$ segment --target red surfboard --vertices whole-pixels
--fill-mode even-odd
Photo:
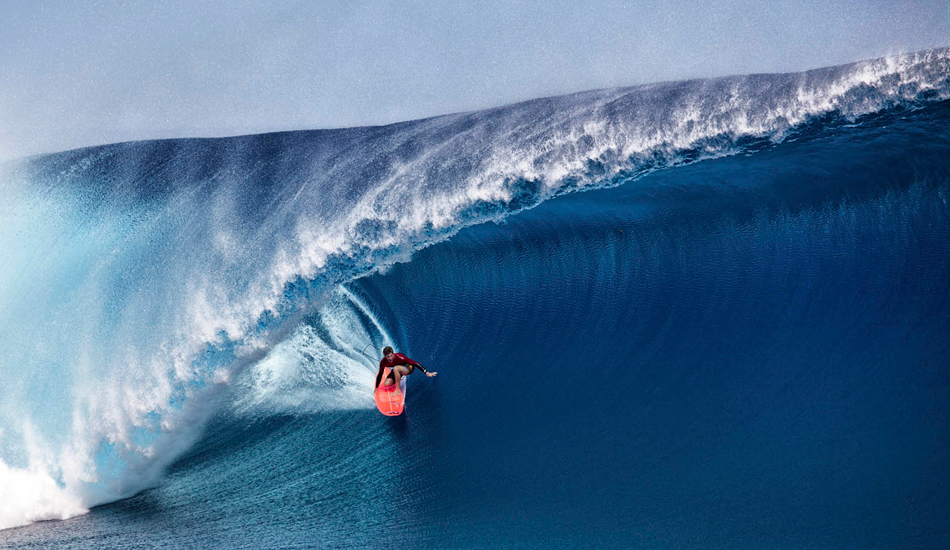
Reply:
[[[387,416],[398,416],[403,412],[405,404],[406,386],[406,378],[404,375],[400,381],[400,394],[397,395],[395,391],[395,385],[386,386],[381,383],[380,387],[375,393],[375,400],[378,410],[383,414]],[[385,381],[391,372],[392,368],[386,367],[381,380]]]

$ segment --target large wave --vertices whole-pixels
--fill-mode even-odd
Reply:
[[[103,146],[32,158],[2,167],[0,305],[6,316],[0,327],[0,492],[7,507],[0,509],[0,528],[77,514],[88,507],[126,497],[156,483],[168,465],[194,443],[207,419],[218,411],[256,415],[330,408],[371,407],[372,360],[365,350],[401,340],[375,309],[343,284],[410,259],[413,253],[473,225],[500,219],[571,191],[630,184],[655,171],[739,153],[753,154],[778,143],[817,138],[866,121],[869,117],[906,114],[950,99],[950,50],[942,49],[799,73],[732,77],[596,91],[380,127],[281,133],[221,139],[149,141]]]

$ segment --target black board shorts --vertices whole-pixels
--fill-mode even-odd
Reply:
[[[394,365],[392,368],[399,366],[405,366],[409,367],[409,372],[403,376],[407,376],[413,373],[415,369],[415,366],[410,364],[402,364],[400,365]],[[394,377],[391,370],[389,375],[386,377],[385,382],[390,382],[394,383],[395,381]]]

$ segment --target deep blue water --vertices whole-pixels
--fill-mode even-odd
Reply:
[[[947,548],[950,541],[950,69],[945,50],[882,65],[861,64],[792,75],[753,76],[595,92],[380,128],[122,144],[31,159],[8,168],[3,190],[19,209],[8,211],[6,259],[1,303],[18,321],[4,321],[3,382],[0,489],[20,507],[5,516],[30,520],[74,516],[0,531],[0,544],[21,548]],[[436,379],[410,376],[406,415],[390,420],[374,410],[370,393],[379,348],[388,343],[440,373]]]

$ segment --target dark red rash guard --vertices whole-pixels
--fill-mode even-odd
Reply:
[[[378,372],[376,380],[375,387],[379,387],[380,382],[385,368],[389,367],[391,368],[397,365],[412,365],[419,368],[424,372],[427,372],[425,368],[419,363],[400,353],[395,353],[392,361],[387,361],[385,357],[380,360]]]

